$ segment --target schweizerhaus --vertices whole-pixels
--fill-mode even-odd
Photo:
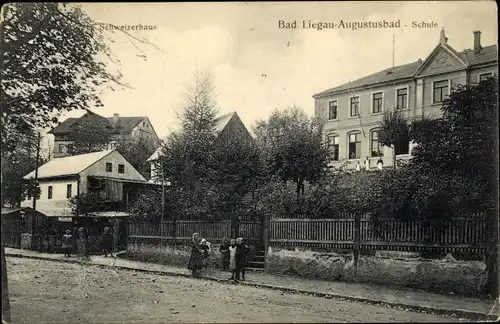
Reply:
[[[332,153],[332,166],[344,165],[348,169],[355,169],[358,161],[361,165],[368,156],[371,168],[375,169],[378,160],[382,159],[384,166],[392,166],[393,150],[378,143],[377,129],[385,111],[392,109],[400,110],[408,119],[415,119],[424,116],[439,116],[441,112],[440,107],[454,86],[476,83],[495,74],[498,68],[498,50],[496,45],[481,46],[481,31],[473,31],[473,48],[458,52],[449,45],[442,29],[439,43],[424,61],[420,59],[415,62],[386,69],[359,79],[321,92],[314,95],[315,105],[315,116],[325,120],[325,138]],[[395,149],[396,159],[409,159],[414,144],[403,138]]]

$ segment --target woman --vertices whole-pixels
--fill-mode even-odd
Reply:
[[[196,276],[201,269],[203,265],[203,253],[202,249],[201,251],[199,234],[198,233],[194,233],[192,237],[191,246],[191,253],[190,258],[188,264],[188,269],[192,271],[192,276]]]

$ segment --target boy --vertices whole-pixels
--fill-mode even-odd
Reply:
[[[240,280],[240,273],[241,275],[241,280],[245,282],[245,268],[247,256],[249,252],[249,248],[245,245],[243,243],[243,238],[239,237],[236,241],[237,242],[236,247],[236,271],[237,277],[236,275],[236,280]]]
[[[73,245],[73,237],[71,233],[71,230],[66,230],[65,234],[62,237],[62,248],[64,252],[64,256],[66,257],[70,257]]]

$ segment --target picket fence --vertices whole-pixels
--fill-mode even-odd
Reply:
[[[455,219],[451,221],[440,221],[436,220],[426,223],[419,221],[384,220],[378,225],[371,220],[361,218],[359,225],[359,234],[356,235],[355,219],[320,219],[316,220],[304,219],[274,219],[270,225],[270,246],[284,246],[329,248],[352,249],[358,240],[361,249],[370,250],[414,251],[461,252],[481,253],[484,248],[485,240],[485,223],[484,218],[469,218]]]
[[[268,231],[261,230],[261,224],[253,222],[239,222],[239,236],[243,237],[248,241],[266,241],[262,235],[267,235],[267,241],[270,246],[279,247],[295,247],[333,249],[351,249],[356,246],[363,250],[420,251],[482,253],[485,246],[485,224],[484,215],[478,214],[470,217],[444,221],[436,220],[427,222],[417,221],[384,220],[377,224],[367,215],[361,216],[357,223],[354,217],[337,219],[274,219],[270,220]],[[176,221],[176,241],[187,241],[191,239],[191,235],[196,232],[212,242],[218,242],[224,237],[232,237],[231,221],[208,222],[204,221],[180,221]],[[143,221],[129,224],[129,242],[139,242],[143,240],[172,240],[172,229],[173,223],[166,221],[161,225]]]

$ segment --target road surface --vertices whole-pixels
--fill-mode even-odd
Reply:
[[[13,323],[132,323],[147,323],[252,322],[430,322],[456,322],[459,320],[440,316],[339,300],[284,293],[266,289],[179,277],[171,277],[124,270],[116,270],[94,266],[18,258],[7,258],[8,274]]]

